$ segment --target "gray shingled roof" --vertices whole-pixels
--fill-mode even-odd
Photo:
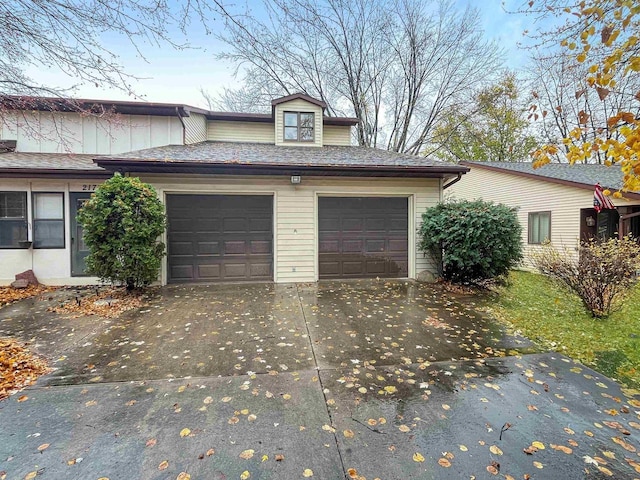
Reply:
[[[359,167],[438,167],[456,169],[455,165],[428,158],[365,147],[345,146],[304,147],[294,146],[278,146],[271,144],[220,142],[208,141],[190,145],[171,145],[135,151],[101,158],[112,160],[121,160],[176,163],[185,162],[193,162],[205,164],[244,164],[262,166],[270,165],[300,167],[314,166]]]
[[[16,169],[39,170],[67,170],[92,171],[99,172],[104,170],[93,162],[95,155],[87,154],[45,153],[8,152],[6,153],[0,153],[0,170],[12,170]]]
[[[468,161],[462,163],[470,166],[477,165],[483,165],[519,173],[523,173],[541,177],[573,182],[591,186],[599,183],[604,187],[616,190],[622,188],[622,174],[619,166],[615,166],[608,167],[604,165],[594,164],[565,164],[553,163],[534,169],[531,162],[474,162]]]

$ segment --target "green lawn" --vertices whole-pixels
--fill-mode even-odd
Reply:
[[[586,365],[631,387],[640,388],[640,284],[636,287],[621,309],[606,319],[593,319],[582,305],[578,297],[559,288],[542,275],[518,271],[511,274],[508,285],[501,289],[490,309],[498,319],[511,323],[513,327],[544,347],[557,351],[580,361]]]

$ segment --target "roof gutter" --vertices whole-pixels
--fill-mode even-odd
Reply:
[[[458,172],[457,176],[458,177],[442,186],[442,190],[444,190],[448,188],[462,179],[462,173]]]
[[[115,159],[98,159],[93,160],[99,166],[111,171],[130,171],[150,173],[208,173],[232,175],[242,175],[253,174],[258,175],[313,174],[331,176],[366,176],[407,177],[442,178],[453,174],[460,175],[470,170],[465,167],[454,166],[434,167],[420,167],[352,166],[325,166],[285,165],[269,164],[263,165],[232,163],[174,162],[162,162],[139,160]]]

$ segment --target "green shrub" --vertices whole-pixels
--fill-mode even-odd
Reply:
[[[442,203],[425,211],[420,231],[420,249],[430,253],[439,264],[441,277],[456,282],[476,282],[505,275],[522,260],[521,227],[517,219],[516,210],[504,205],[477,200]]]
[[[112,178],[103,183],[85,204],[78,214],[78,221],[84,226],[84,240],[90,252],[86,260],[88,273],[99,277],[103,280],[126,285],[128,291],[149,284],[157,279],[165,249],[163,244],[156,239],[164,232],[166,223],[163,205],[152,187],[136,178],[124,177],[116,173]]]
[[[560,285],[577,294],[593,317],[606,317],[619,306],[637,281],[637,273],[640,268],[640,245],[630,237],[620,239],[611,239],[604,241],[594,240],[582,243],[579,248],[578,255],[568,250],[558,250],[550,244],[543,245],[538,251],[532,254],[532,262],[539,271],[553,279]]]

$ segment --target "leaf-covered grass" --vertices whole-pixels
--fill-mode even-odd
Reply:
[[[515,328],[544,347],[565,354],[618,381],[632,387],[640,388],[640,284],[636,286],[620,310],[612,313],[607,319],[593,319],[577,296],[562,289],[542,275],[527,272],[517,271],[511,273],[507,285],[501,289],[492,307],[493,313],[500,319],[511,323]]]

